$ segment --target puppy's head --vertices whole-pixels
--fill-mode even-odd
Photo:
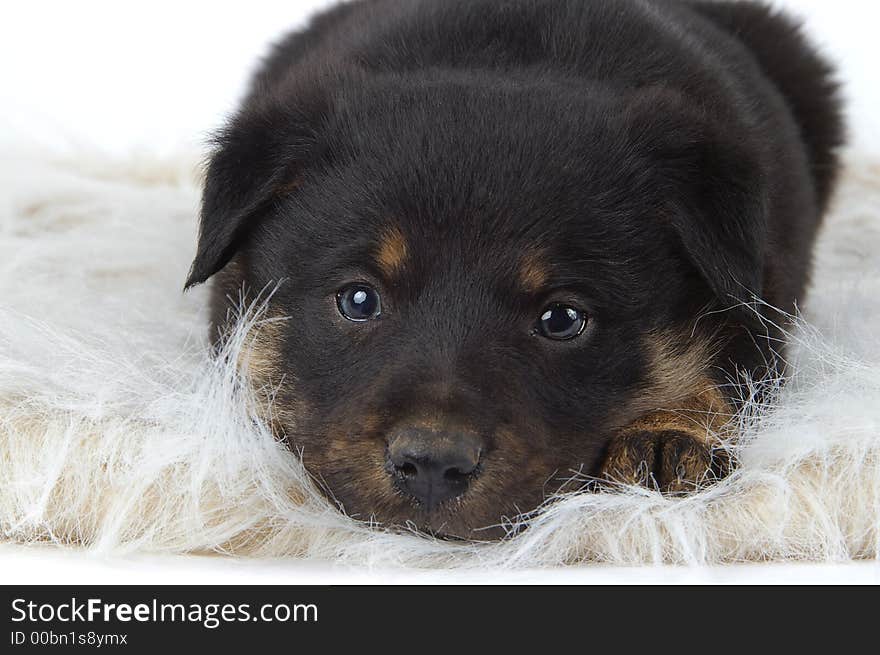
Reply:
[[[566,482],[595,474],[612,433],[646,412],[685,398],[708,362],[707,320],[694,321],[712,301],[727,304],[759,285],[759,249],[751,237],[762,218],[761,183],[738,143],[728,143],[689,114],[681,98],[649,91],[624,100],[586,91],[539,93],[445,80],[429,85],[341,83],[333,94],[295,93],[296,103],[279,99],[251,102],[221,137],[208,171],[198,252],[188,284],[200,283],[222,269],[218,295],[240,286],[253,291],[284,280],[271,302],[272,315],[289,317],[258,333],[256,383],[273,386],[277,428],[319,483],[355,517],[467,538],[495,537],[503,520],[533,509]]]

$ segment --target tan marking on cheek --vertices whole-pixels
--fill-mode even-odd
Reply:
[[[733,411],[728,401],[709,378],[703,376],[696,384],[697,391],[689,397],[679,401],[673,406],[647,414],[630,425],[626,430],[657,432],[674,431],[684,433],[701,441],[709,441],[711,437],[721,431],[732,416]]]
[[[256,324],[247,335],[245,345],[240,352],[237,364],[239,369],[249,380],[255,388],[273,383],[277,384],[283,376],[279,363],[281,358],[282,330],[284,319],[276,316],[270,316]]]
[[[406,239],[398,227],[393,227],[386,231],[382,238],[376,254],[376,262],[379,267],[386,276],[391,277],[397,273],[405,263],[408,256],[408,247]]]
[[[604,477],[629,484],[658,485],[664,491],[687,491],[695,488],[720,471],[729,469],[721,460],[723,452],[716,457],[716,447],[733,414],[732,405],[706,372],[714,362],[718,342],[706,337],[686,337],[669,333],[651,335],[644,344],[648,354],[649,386],[627,409],[628,419],[622,423],[613,436],[601,472]]]
[[[527,292],[534,293],[538,292],[546,285],[549,280],[549,272],[543,259],[543,254],[539,251],[535,251],[527,254],[522,260],[519,272],[519,278],[523,287]]]
[[[699,335],[691,336],[672,331],[649,334],[642,343],[647,357],[647,385],[633,402],[628,411],[630,417],[679,405],[705,389],[709,383],[706,372],[713,363],[719,344],[711,338]]]
[[[361,448],[371,451],[380,446],[378,438],[378,429],[382,420],[377,414],[368,413],[357,421],[352,423],[350,428],[343,428],[338,425],[330,428],[323,441],[322,447],[328,458],[338,457],[342,460],[351,458]]]
[[[673,331],[650,335],[645,342],[649,356],[649,363],[653,385],[667,389],[678,389],[688,395],[695,385],[702,384],[705,370],[710,366],[711,350],[708,341],[700,337],[688,338]]]
[[[358,433],[366,435],[374,435],[378,430],[381,423],[381,418],[377,413],[369,412],[360,419]]]
[[[392,507],[396,515],[401,508],[402,497],[394,487],[392,478],[385,468],[385,449],[374,440],[353,439],[346,432],[332,431],[323,438],[321,446],[312,450],[312,456],[307,463],[308,471],[322,482],[321,489],[332,498],[343,503],[346,513],[364,521],[377,514],[383,518]]]
[[[631,402],[614,422],[620,430],[632,427],[653,431],[672,430],[705,435],[722,427],[731,417],[733,410],[730,403],[716,387],[708,372],[713,363],[720,344],[711,337],[685,335],[671,331],[648,335],[643,344],[647,356],[648,380],[647,386]]]
[[[307,409],[304,403],[297,392],[294,372],[287,369],[283,366],[282,353],[286,317],[270,310],[266,318],[256,323],[246,337],[244,345],[239,354],[237,365],[239,371],[247,380],[255,394],[258,414],[266,422],[277,437],[282,438],[296,425]]]

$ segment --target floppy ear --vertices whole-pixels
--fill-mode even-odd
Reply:
[[[726,306],[751,301],[762,293],[764,249],[766,237],[768,187],[757,150],[750,146],[750,137],[733,127],[721,124],[721,119],[709,117],[686,99],[673,92],[663,90],[641,94],[629,108],[630,128],[636,131],[635,138],[645,147],[651,172],[648,176],[665,198],[669,221],[680,239],[685,252],[719,300]]]
[[[238,249],[244,237],[267,211],[282,190],[294,187],[297,176],[316,154],[324,113],[324,107],[317,102],[308,107],[285,107],[276,102],[267,102],[240,112],[215,138],[215,148],[208,165],[202,200],[198,247],[184,288],[204,282],[225,266]]]

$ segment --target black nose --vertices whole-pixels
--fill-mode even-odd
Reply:
[[[390,463],[397,487],[416,498],[425,509],[430,511],[446,500],[457,497],[464,493],[479,464],[481,449],[480,439],[474,434],[466,432],[443,432],[422,428],[409,428],[396,431],[388,437]]]

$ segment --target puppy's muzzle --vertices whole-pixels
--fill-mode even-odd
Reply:
[[[477,475],[483,448],[482,440],[475,433],[459,430],[438,430],[420,427],[404,427],[393,430],[388,436],[388,468],[400,490],[416,499],[425,510],[431,511],[445,501],[455,498],[465,493],[471,480]]]

